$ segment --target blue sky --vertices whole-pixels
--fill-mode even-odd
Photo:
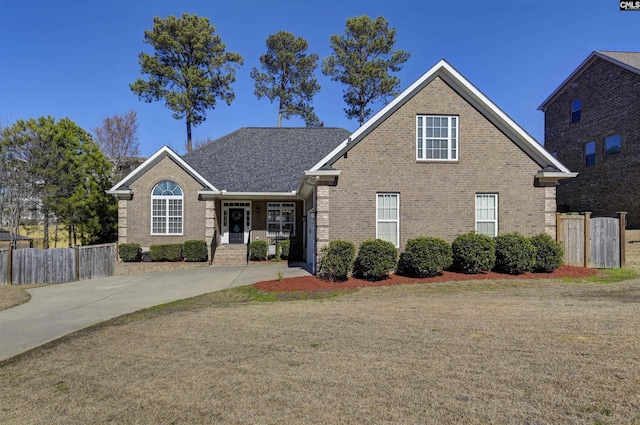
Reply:
[[[145,29],[151,29],[154,16],[180,15],[186,12],[208,17],[229,50],[240,53],[246,62],[238,71],[234,89],[237,99],[228,107],[224,102],[208,112],[206,122],[193,130],[193,140],[219,137],[243,126],[276,126],[278,109],[266,99],[258,100],[253,93],[254,85],[249,73],[253,67],[259,67],[259,56],[266,51],[265,40],[271,34],[284,30],[306,38],[310,46],[309,51],[324,57],[330,54],[329,39],[332,34],[343,34],[347,18],[361,15],[384,16],[397,31],[396,47],[412,54],[399,75],[403,90],[443,57],[542,144],[544,133],[543,113],[536,108],[593,50],[636,51],[640,50],[640,12],[622,12],[617,0],[585,0],[566,2],[543,0],[462,0],[452,1],[378,0],[356,1],[351,0],[293,1],[144,0],[74,1],[0,0],[0,122],[5,127],[20,119],[50,115],[56,118],[68,117],[90,132],[104,117],[134,109],[138,112],[141,153],[146,157],[165,144],[183,154],[186,135],[185,122],[173,119],[163,102],[145,103],[130,91],[129,84],[140,77],[138,55],[141,51],[153,53],[142,41]],[[342,86],[323,76],[318,69],[317,76],[322,88],[314,100],[315,111],[326,126],[356,130],[358,121],[345,119]],[[302,120],[283,121],[283,126],[303,126]],[[374,112],[385,105],[374,106]]]

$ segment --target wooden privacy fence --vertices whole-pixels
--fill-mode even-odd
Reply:
[[[617,268],[624,267],[626,255],[625,250],[625,236],[626,212],[617,213],[617,217],[602,217],[592,218],[590,212],[578,214],[557,214],[557,240],[563,244],[564,250],[564,264],[595,268]]]
[[[105,244],[72,248],[37,249],[32,248],[0,250],[0,285],[11,284],[58,283],[113,275],[115,270],[116,254],[116,244]]]

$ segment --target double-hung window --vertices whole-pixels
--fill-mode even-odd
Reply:
[[[391,242],[397,247],[399,246],[399,193],[377,193],[376,220],[376,237],[383,240]]]
[[[162,234],[173,234],[178,235],[183,233],[183,193],[179,185],[172,181],[162,181],[155,186],[152,192],[152,214],[151,233],[159,235]]]
[[[291,202],[273,202],[268,203],[267,212],[267,229],[271,237],[289,237],[295,234],[295,203]]]
[[[498,235],[498,194],[476,194],[475,206],[476,216],[476,233],[494,237]]]
[[[454,161],[458,159],[458,116],[443,116],[417,115],[417,132],[416,155],[417,160]]]
[[[571,102],[571,121],[572,123],[579,122],[581,118],[581,99],[576,99]]]
[[[585,164],[586,166],[590,166],[595,165],[596,161],[596,145],[595,141],[590,141],[592,142],[587,142],[585,145]]]

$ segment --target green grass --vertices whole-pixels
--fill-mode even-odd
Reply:
[[[562,278],[563,281],[572,282],[596,283],[609,284],[614,283],[637,278],[639,276],[638,272],[632,269],[624,268],[620,268],[618,269],[600,269],[598,274],[585,278]]]
[[[273,302],[299,300],[319,300],[333,298],[342,295],[355,292],[355,290],[334,290],[312,291],[290,291],[286,292],[270,291],[260,291],[253,286],[243,286],[241,287],[233,288],[233,290],[252,301],[259,302]]]

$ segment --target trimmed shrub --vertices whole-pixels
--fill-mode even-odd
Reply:
[[[288,259],[289,257],[290,250],[291,244],[291,240],[284,240],[280,242],[280,258],[284,259]]]
[[[453,252],[450,244],[443,240],[438,238],[420,237],[419,238],[408,240],[405,250],[400,256],[397,273],[400,274],[413,277],[430,277],[440,273],[445,269],[451,266],[453,261]]]
[[[249,251],[251,261],[262,261],[267,259],[268,253],[268,243],[264,240],[256,240],[250,244]]]
[[[533,272],[551,272],[553,271],[562,265],[564,251],[561,243],[554,240],[553,238],[546,234],[540,234],[530,238],[531,241],[536,250],[535,264],[533,268]]]
[[[137,262],[141,261],[142,256],[141,255],[141,249],[140,244],[134,243],[123,243],[118,246],[118,252],[120,257],[122,261],[127,262]]]
[[[333,282],[338,282],[347,280],[355,259],[355,245],[351,242],[340,240],[329,242],[329,244],[321,249],[321,257],[319,271],[319,276]]]
[[[208,252],[207,248],[206,241],[202,240],[189,240],[185,242],[183,248],[184,257],[187,262],[202,262],[208,260]]]
[[[372,239],[364,241],[360,246],[354,265],[354,276],[372,281],[377,281],[387,279],[390,271],[396,268],[398,258],[397,249],[393,243],[379,239]]]
[[[182,250],[183,244],[158,244],[156,245],[150,245],[150,254],[152,261],[156,262],[163,261],[169,261],[174,262],[183,260]]]
[[[517,233],[512,233],[508,234],[500,235],[495,238],[495,243],[496,261],[495,266],[496,270],[511,274],[520,274],[532,270],[535,264],[536,250],[530,239]]]
[[[495,266],[495,243],[494,239],[485,235],[472,233],[458,235],[452,243],[453,258],[454,266],[464,273],[471,274],[476,274],[482,271],[489,271]]]

